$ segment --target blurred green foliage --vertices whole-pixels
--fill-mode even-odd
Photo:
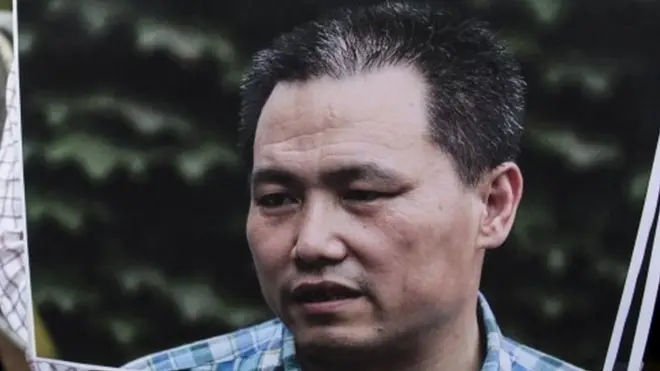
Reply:
[[[63,359],[115,365],[153,351],[225,332],[269,317],[261,298],[242,231],[246,208],[245,170],[241,169],[233,147],[238,107],[238,81],[250,54],[276,34],[345,1],[260,1],[38,0],[21,3],[19,14],[26,176],[34,297]],[[526,190],[513,235],[505,246],[489,255],[482,285],[508,335],[590,369],[601,368],[634,239],[660,119],[660,112],[652,103],[659,100],[660,77],[647,72],[660,63],[660,43],[648,35],[660,35],[660,6],[658,1],[471,0],[466,3],[502,31],[522,61],[530,89],[522,167],[526,177]]]

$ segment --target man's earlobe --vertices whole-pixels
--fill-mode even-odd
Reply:
[[[503,244],[512,229],[518,207],[522,196],[523,186],[523,180],[520,168],[514,162],[507,162],[494,169],[485,178],[480,190],[485,207],[483,217],[481,221],[478,246],[482,248],[496,248]]]

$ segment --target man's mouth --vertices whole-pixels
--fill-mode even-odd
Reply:
[[[319,303],[355,299],[364,295],[358,290],[334,282],[324,281],[323,282],[313,283],[306,283],[296,286],[292,292],[292,298],[294,302],[302,304]]]

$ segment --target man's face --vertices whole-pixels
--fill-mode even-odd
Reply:
[[[293,332],[298,346],[369,348],[398,336],[434,328],[458,316],[461,311],[475,303],[485,243],[483,232],[490,202],[479,191],[462,185],[449,157],[428,140],[425,86],[422,79],[410,69],[393,67],[368,74],[340,79],[322,78],[302,83],[281,83],[274,89],[263,110],[256,133],[252,182],[252,198],[247,225],[247,234],[264,296],[268,304]]]

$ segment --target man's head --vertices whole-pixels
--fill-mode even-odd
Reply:
[[[246,159],[252,167],[252,196],[246,232],[266,301],[293,332],[301,348],[373,349],[448,328],[474,314],[484,250],[501,245],[509,233],[522,192],[522,177],[514,161],[519,149],[524,84],[516,61],[481,23],[460,18],[442,9],[402,4],[388,4],[346,11],[302,26],[276,39],[272,46],[257,54],[243,84],[241,117]]]

